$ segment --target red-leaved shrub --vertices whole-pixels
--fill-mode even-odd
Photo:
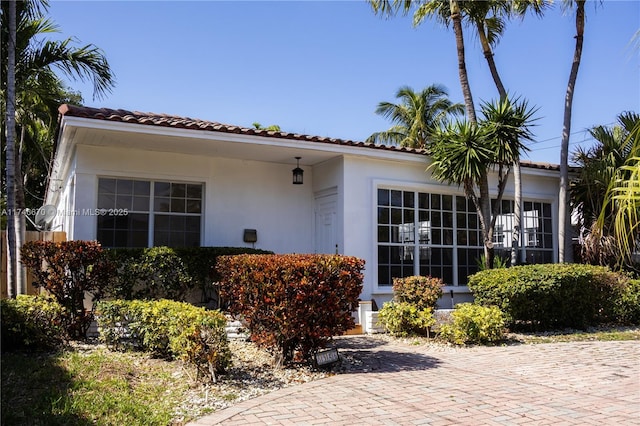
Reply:
[[[358,301],[362,288],[364,260],[353,257],[334,255],[239,255],[219,257],[216,268],[221,278],[221,295],[227,301],[230,313],[242,315],[254,341],[261,345],[277,348],[281,357],[280,362],[289,363],[294,359],[294,355],[298,350],[303,359],[309,360],[315,351],[324,346],[331,336],[342,334],[355,325],[351,312],[357,309]]]
[[[393,283],[394,299],[398,302],[405,302],[416,306],[419,310],[426,309],[435,309],[438,299],[442,296],[444,283],[441,278],[426,276],[410,276],[401,278],[394,278]]]
[[[28,242],[22,247],[21,260],[24,265],[32,270],[35,280],[32,284],[36,287],[44,287],[65,309],[65,327],[72,338],[85,338],[88,329],[93,319],[93,311],[84,307],[85,291],[90,294],[94,302],[100,299],[104,290],[109,284],[115,272],[113,265],[106,257],[99,243],[94,241],[87,241],[78,240],[61,242],[37,241]]]

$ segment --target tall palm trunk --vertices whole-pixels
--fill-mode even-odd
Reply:
[[[468,118],[471,123],[476,124],[477,122],[473,100],[468,79],[468,75],[466,67],[464,41],[462,25],[462,19],[459,5],[457,0],[450,0],[451,17],[455,36],[457,50],[459,77],[465,103],[465,107]]]
[[[10,1],[8,7],[8,28],[9,32],[7,66],[6,113],[5,125],[6,147],[6,181],[7,209],[9,216],[7,222],[7,242],[8,250],[7,257],[8,261],[7,266],[8,271],[7,276],[7,290],[9,298],[14,298],[17,294],[16,269],[17,269],[16,246],[16,233],[14,216],[17,215],[15,197],[15,117],[15,103],[16,99],[15,86],[15,77],[16,29],[16,5],[14,1]]]
[[[511,251],[510,262],[511,266],[515,266],[518,261],[518,254],[520,250],[520,241],[522,209],[522,195],[521,172],[520,162],[519,159],[513,163],[514,181],[514,217],[512,233]],[[499,94],[501,100],[507,99],[507,92],[502,82],[496,66],[493,53],[485,32],[485,25],[480,21],[476,23],[479,38],[483,51],[486,60],[491,74]]]
[[[573,261],[571,239],[571,226],[569,210],[568,185],[569,185],[568,172],[568,153],[569,141],[571,130],[571,124],[572,104],[576,81],[582,53],[585,18],[585,14],[584,10],[585,0],[576,0],[576,42],[570,74],[565,97],[563,127],[561,147],[560,170],[559,208],[558,213],[558,258],[559,262],[569,262]]]
[[[14,177],[15,189],[15,203],[18,210],[21,214],[14,216],[15,222],[16,248],[16,289],[18,294],[27,294],[26,279],[26,268],[22,265],[21,258],[21,251],[22,247],[25,242],[26,224],[26,203],[24,189],[24,180],[22,172],[22,156],[24,147],[25,127],[21,126],[19,149],[16,152],[16,157]]]

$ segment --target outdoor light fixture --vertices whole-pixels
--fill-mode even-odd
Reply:
[[[297,161],[297,166],[296,168],[292,170],[293,176],[293,184],[296,185],[303,184],[303,175],[304,171],[299,166],[299,161],[302,157],[295,157]]]

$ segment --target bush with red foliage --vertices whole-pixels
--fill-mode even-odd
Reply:
[[[77,240],[61,242],[37,241],[27,242],[23,247],[21,253],[21,261],[26,267],[30,268],[35,278],[33,285],[47,290],[65,310],[64,321],[69,334],[73,338],[85,338],[88,329],[93,319],[93,309],[88,309],[84,307],[85,291],[90,294],[94,302],[100,299],[104,291],[114,277],[115,269],[112,263],[108,260],[99,243],[95,241],[87,241]]]
[[[238,255],[219,257],[216,268],[221,278],[221,294],[228,302],[230,313],[242,315],[254,341],[261,345],[278,348],[281,363],[291,363],[297,350],[303,359],[310,360],[315,351],[324,346],[331,337],[343,333],[356,325],[351,313],[358,308],[358,299],[362,289],[364,261],[354,257],[334,255]]]

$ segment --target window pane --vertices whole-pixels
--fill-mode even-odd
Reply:
[[[132,210],[137,211],[148,211],[149,209],[149,197],[147,196],[134,196],[133,199],[133,203]]]
[[[186,209],[186,206],[185,199],[180,199],[172,198],[170,203],[171,207],[171,212],[180,213],[184,213]]]
[[[155,217],[155,221],[154,226],[155,230],[169,230],[171,229],[170,224],[170,217],[165,215],[156,215]]]
[[[432,226],[437,227],[442,227],[441,214],[440,212],[432,212],[431,216],[432,222]]]
[[[429,207],[429,194],[424,193],[420,193],[418,194],[418,198],[419,208],[422,209],[428,209]]]
[[[460,245],[466,245],[468,244],[467,237],[467,231],[463,230],[458,230],[457,233],[457,244]]]
[[[100,193],[99,191],[98,198],[97,208],[102,209],[110,209],[115,208],[115,198],[116,198],[115,194],[110,194]]]
[[[201,201],[199,200],[194,200],[188,199],[187,202],[186,208],[187,213],[201,213]]]
[[[391,193],[391,206],[400,207],[402,207],[402,191],[398,191],[392,190]]]
[[[389,228],[388,226],[378,226],[378,242],[388,242],[390,241]]]
[[[116,189],[117,187],[117,193],[120,194],[127,195],[131,195],[133,192],[133,180],[118,179]]]
[[[198,199],[202,199],[202,185],[200,184],[188,184],[187,187],[187,197],[189,198]]]
[[[394,208],[395,209],[391,209],[391,224],[398,225],[403,223],[402,218],[402,209]]]
[[[414,206],[414,193],[412,192],[405,192],[403,193],[404,199],[404,207],[407,208],[413,208]]]
[[[389,190],[383,189],[378,189],[378,205],[385,206],[389,206]]]
[[[118,209],[126,209],[131,210],[132,206],[132,196],[130,195],[122,195],[119,193],[116,197],[116,204],[115,208]]]
[[[390,223],[389,221],[390,217],[390,213],[389,208],[382,207],[378,207],[378,224],[386,224]]]
[[[388,265],[379,265],[378,268],[378,285],[383,286],[391,286],[392,284],[390,277],[390,269]]]
[[[171,183],[171,197],[184,198],[186,197],[186,184]]]
[[[440,202],[440,195],[438,194],[431,194],[430,199],[431,197],[431,209],[434,210],[440,210],[441,205]]]
[[[450,195],[442,195],[442,209],[445,210],[449,211],[453,210],[452,204],[453,202],[452,198],[454,198]]]
[[[157,212],[169,212],[170,210],[170,199],[168,198],[160,197],[156,197],[154,200],[154,210]]]
[[[404,219],[403,223],[408,224],[413,224],[414,222],[414,210],[406,209],[404,211]]]
[[[389,247],[387,246],[379,246],[378,249],[378,263],[381,264],[388,264],[390,261],[389,251]]]
[[[199,235],[200,233],[200,224],[201,220],[199,216],[197,217],[185,217],[185,231],[188,232],[195,233]]]
[[[111,194],[115,194],[116,192],[116,179],[100,178],[99,177],[98,192],[100,193]]]
[[[449,228],[453,227],[453,213],[448,212],[444,212],[442,216],[443,222],[443,227],[445,227]]]
[[[184,246],[187,247],[199,247],[200,245],[200,234],[198,233],[185,233],[185,237]]]
[[[170,195],[170,183],[166,182],[156,182],[154,185],[154,194],[156,197],[160,196],[165,197],[169,197]]]
[[[135,195],[149,196],[150,194],[150,182],[146,181],[134,181],[134,186],[133,191]]]

